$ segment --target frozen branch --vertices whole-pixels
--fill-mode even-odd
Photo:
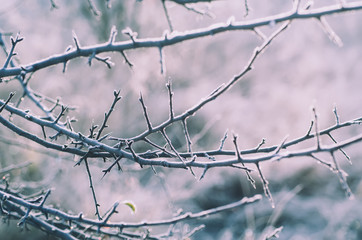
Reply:
[[[97,140],[99,140],[104,129],[108,127],[107,124],[108,120],[110,116],[114,110],[115,106],[120,99],[121,101],[120,93],[120,89],[119,91],[115,91],[113,92],[114,96],[114,99],[112,104],[108,112],[106,113],[105,114],[104,120],[96,137]]]
[[[83,217],[83,214],[76,215],[72,215],[50,207],[45,206],[41,204],[35,204],[25,200],[10,193],[5,192],[2,190],[0,190],[0,198],[7,203],[9,203],[38,211],[42,213],[54,216],[59,218],[65,221],[89,225],[93,227],[102,228],[117,228],[121,229],[132,228],[146,227],[168,225],[187,220],[197,219],[202,218],[222,212],[230,210],[250,204],[261,200],[261,195],[256,195],[250,198],[245,197],[238,201],[218,207],[203,211],[195,213],[188,212],[178,216],[169,219],[153,221],[146,221],[135,223],[113,222],[109,221],[110,215],[116,214],[115,209],[118,205],[114,204],[112,208],[113,209],[112,214],[108,214],[103,220],[95,220]],[[30,213],[29,218],[33,216]]]
[[[174,32],[166,38],[162,37],[158,38],[136,39],[137,34],[130,29],[123,30],[122,32],[130,37],[132,41],[114,42],[111,46],[108,42],[91,46],[80,47],[77,37],[74,34],[74,40],[76,45],[76,49],[72,49],[62,54],[54,55],[42,60],[19,67],[4,68],[0,69],[0,78],[13,76],[17,76],[23,71],[26,73],[34,72],[51,66],[64,63],[75,58],[91,56],[94,52],[98,54],[104,52],[123,52],[126,50],[141,48],[161,48],[179,43],[185,41],[213,35],[230,31],[251,30],[261,26],[268,26],[271,22],[275,23],[288,22],[292,20],[314,18],[318,18],[329,15],[346,12],[354,11],[362,9],[362,1],[357,1],[359,2],[347,3],[343,7],[339,4],[313,9],[301,10],[298,12],[292,11],[264,18],[249,21],[235,22],[231,24],[215,24],[209,27],[180,33]],[[175,1],[178,3],[191,3],[188,1]]]
[[[82,213],[75,215],[47,206],[46,202],[52,191],[32,196],[25,196],[17,192],[13,192],[5,178],[6,188],[0,187],[0,213],[7,218],[17,219],[20,226],[32,225],[62,239],[93,239],[97,237],[133,239],[156,239],[172,237],[173,229],[162,235],[153,235],[147,228],[153,226],[168,226],[187,220],[193,220],[253,203],[261,199],[259,195],[222,206],[195,213],[180,213],[168,219],[155,221],[145,221],[133,223],[123,222],[112,222],[112,217],[117,213],[118,201],[102,216],[91,172],[91,159],[97,159],[102,166],[103,178],[115,167],[122,171],[121,162],[126,160],[138,168],[149,167],[156,173],[157,167],[188,170],[196,177],[193,169],[199,168],[201,172],[200,180],[214,168],[236,168],[245,172],[248,180],[255,189],[255,182],[250,173],[256,168],[265,194],[274,208],[274,203],[267,179],[261,169],[261,163],[304,157],[315,161],[327,167],[337,176],[346,195],[352,199],[353,195],[347,183],[346,173],[341,169],[335,155],[335,151],[340,151],[350,163],[350,158],[343,149],[362,141],[362,134],[344,138],[340,141],[333,137],[338,130],[362,123],[362,117],[342,123],[335,107],[333,111],[336,120],[334,125],[320,131],[316,109],[313,108],[314,119],[311,123],[306,134],[289,141],[285,138],[277,145],[266,147],[264,138],[257,146],[250,149],[239,149],[237,134],[232,137],[233,149],[227,149],[228,134],[226,132],[215,150],[209,149],[196,149],[191,140],[195,140],[193,125],[189,121],[207,105],[213,102],[228,91],[252,70],[256,61],[275,39],[297,19],[317,19],[331,40],[340,46],[342,42],[324,18],[333,14],[362,10],[362,2],[344,3],[313,9],[308,5],[301,7],[301,1],[296,0],[291,11],[259,19],[244,21],[237,21],[232,17],[225,23],[217,23],[208,27],[181,32],[175,31],[167,7],[167,1],[177,3],[192,11],[190,3],[212,2],[212,0],[160,0],[170,29],[160,37],[146,38],[138,38],[138,33],[126,28],[121,32],[127,36],[127,41],[116,41],[117,29],[113,26],[106,42],[89,46],[81,46],[75,33],[73,33],[74,46],[68,47],[65,52],[31,63],[17,66],[13,60],[15,47],[22,39],[17,35],[15,39],[11,38],[11,48],[8,53],[0,32],[0,42],[7,58],[0,72],[0,80],[17,79],[23,91],[16,103],[10,103],[14,93],[10,93],[6,101],[0,99],[0,124],[15,133],[46,148],[79,156],[79,160],[75,165],[84,163],[94,203],[96,219],[85,218]],[[136,134],[126,138],[103,134],[120,96],[120,91],[114,91],[114,99],[100,126],[92,124],[85,133],[77,131],[77,126],[71,124],[76,120],[68,116],[68,110],[75,109],[61,102],[59,98],[53,99],[31,90],[29,82],[36,71],[63,63],[63,73],[68,62],[76,58],[87,57],[90,66],[95,59],[110,68],[113,64],[108,57],[101,57],[104,52],[117,52],[122,55],[126,64],[133,66],[127,57],[126,51],[144,48],[159,49],[161,72],[166,78],[166,67],[163,50],[167,47],[184,42],[233,31],[255,31],[263,41],[253,52],[245,65],[230,79],[218,87],[191,107],[180,113],[175,111],[174,94],[170,80],[166,83],[167,93],[168,116],[156,124],[150,120],[150,113],[141,94],[139,98],[146,126]],[[18,165],[11,165],[0,170],[1,174],[28,166],[26,162]],[[35,103],[38,109],[22,110],[23,102],[26,98]],[[186,237],[193,235],[204,226],[200,225],[181,233]],[[264,34],[259,27],[278,25],[271,34]],[[89,9],[98,17],[101,13],[96,9],[92,0],[88,0]],[[328,145],[321,141],[323,135],[331,138],[332,144]],[[267,238],[276,237],[283,227],[275,229]],[[326,153],[332,157],[326,161],[319,157],[319,153]],[[310,147],[304,147],[310,138],[317,141]],[[248,1],[244,0],[246,16],[249,12]],[[135,206],[129,202],[125,204],[135,211]],[[178,132],[177,139],[172,135],[175,128]],[[5,113],[10,114],[11,118],[7,120]],[[297,145],[302,147],[291,148]]]
[[[94,202],[95,208],[95,215],[97,216],[98,220],[102,220],[99,210],[100,205],[99,204],[97,201],[96,195],[94,187],[90,170],[87,158],[85,156],[83,163],[84,161],[86,169],[88,176],[89,182],[89,186],[91,190]]]

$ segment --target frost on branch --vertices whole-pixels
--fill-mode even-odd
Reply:
[[[0,17],[6,28],[0,35],[3,62],[0,72],[0,151],[1,157],[0,211],[5,221],[14,222],[22,229],[38,229],[61,239],[169,239],[206,238],[210,236],[222,239],[229,234],[229,238],[270,239],[280,236],[289,239],[298,234],[291,218],[305,219],[297,215],[308,211],[307,204],[299,204],[304,211],[290,213],[288,207],[301,199],[320,204],[320,196],[326,198],[332,185],[334,199],[322,204],[360,198],[357,185],[360,167],[356,150],[362,141],[360,130],[361,117],[356,102],[360,102],[359,88],[352,67],[357,61],[344,53],[358,50],[337,52],[336,48],[313,49],[313,44],[326,47],[323,30],[329,39],[339,47],[348,48],[351,40],[345,36],[352,27],[342,29],[336,18],[353,20],[352,11],[360,14],[361,2],[317,6],[301,1],[290,2],[289,11],[276,4],[267,9],[260,3],[245,1],[162,0],[154,1],[84,1],[68,6],[50,0],[52,12],[35,4],[41,14],[19,7],[22,18],[39,27],[37,31],[30,31],[25,22],[17,24],[16,14]],[[331,171],[297,179],[298,163],[319,163]],[[312,107],[312,119],[304,118],[314,98],[316,107]],[[320,174],[329,181],[309,185]],[[105,36],[97,36],[95,25],[101,26]],[[328,107],[336,102],[340,107],[327,112]],[[39,24],[42,14],[50,20]],[[59,34],[73,35],[73,42]],[[209,227],[213,225],[219,226],[217,234]],[[322,40],[304,38],[322,35]],[[48,33],[37,35],[43,26]],[[318,24],[323,27],[317,31],[312,28]],[[291,181],[285,181],[286,175],[292,175]],[[324,171],[313,165],[313,171]],[[61,31],[55,25],[66,26]],[[313,193],[307,192],[324,185]],[[344,62],[330,63],[331,59]],[[320,233],[318,238],[329,238]],[[328,226],[337,225],[330,220]],[[334,188],[333,181],[340,185]]]

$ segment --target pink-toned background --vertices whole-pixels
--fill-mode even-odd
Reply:
[[[316,19],[296,20],[272,44],[256,62],[252,71],[228,92],[201,110],[191,120],[190,126],[195,149],[203,150],[216,148],[225,131],[238,134],[240,147],[244,149],[256,146],[265,137],[269,146],[277,144],[288,134],[290,139],[306,134],[312,117],[311,105],[317,107],[320,129],[334,124],[335,120],[332,110],[336,105],[342,122],[361,116],[362,36],[362,12],[356,12],[330,16],[326,18],[345,44],[340,48],[330,41]],[[161,75],[158,49],[139,49],[126,52],[135,67],[130,70],[119,53],[102,55],[111,57],[115,65],[110,71],[103,63],[95,62],[89,67],[86,58],[69,61],[66,73],[62,73],[62,65],[35,72],[30,87],[52,98],[61,97],[64,103],[78,107],[71,115],[80,120],[74,126],[78,131],[87,132],[92,123],[100,124],[113,99],[113,89],[120,89],[123,97],[109,123],[112,136],[129,137],[143,131],[146,127],[138,97],[141,91],[150,112],[151,121],[156,125],[168,118],[168,102],[165,84],[168,79],[173,79],[175,112],[180,113],[197,103],[214,89],[242,70],[255,48],[263,42],[252,32],[236,31],[185,42],[165,48],[166,75]],[[267,229],[268,219],[275,218],[274,227],[284,226],[280,239],[357,239],[362,236],[360,227],[362,212],[360,206],[362,194],[361,176],[361,144],[346,149],[354,162],[352,167],[339,155],[341,165],[349,175],[349,180],[356,199],[352,201],[346,199],[335,175],[309,159],[294,159],[262,165],[277,205],[273,210],[266,199],[255,205],[206,219],[206,230],[195,235],[195,239],[259,239]],[[112,9],[106,9],[102,1],[94,1],[103,14],[100,18],[92,15],[86,1],[57,1],[59,9],[50,10],[50,2],[45,0],[13,1],[0,0],[0,32],[19,33],[25,38],[16,48],[18,63],[25,64],[62,52],[73,43],[73,30],[82,46],[106,42],[113,24],[118,28],[117,41],[128,40],[121,32],[126,26],[137,32],[139,38],[160,37],[168,26],[160,1],[112,1]],[[190,211],[202,210],[235,201],[242,197],[263,192],[261,187],[254,192],[246,182],[244,174],[238,170],[212,169],[200,183],[188,171],[159,169],[159,176],[155,176],[151,170],[140,170],[129,162],[124,162],[124,172],[113,172],[101,180],[103,161],[93,160],[92,167],[94,182],[103,213],[116,201],[131,200],[138,207],[135,215],[125,206],[121,207],[117,220],[129,221],[154,220],[169,217],[180,208]],[[33,150],[41,148],[24,140],[0,126],[0,162],[3,167],[12,162],[31,161],[33,165],[14,176],[23,180],[22,185],[55,188],[49,201],[64,209],[93,215],[94,207],[84,166],[74,167],[73,156],[51,152],[52,156],[5,144],[6,138],[31,145]],[[236,21],[248,20],[288,11],[292,6],[292,1],[249,1],[250,15],[244,19],[245,10],[243,1],[229,0],[208,4],[198,4],[197,8],[210,11],[215,17],[201,16],[173,3],[167,3],[173,26],[176,31],[185,31],[227,21],[233,15]],[[17,91],[17,96],[21,96],[21,89],[16,81],[1,83],[0,96],[4,100],[10,91]],[[334,135],[337,140],[357,133],[359,128],[351,128]],[[174,141],[184,144],[184,137],[175,129],[170,131]],[[316,1],[313,8],[336,3],[333,1]],[[34,105],[26,100],[20,107],[34,109]],[[267,26],[259,29],[267,34],[276,29]],[[233,149],[230,138],[225,147]],[[9,230],[4,225],[1,235]],[[4,38],[9,44],[9,37]]]

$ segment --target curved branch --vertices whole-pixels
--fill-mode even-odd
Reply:
[[[253,30],[258,27],[269,25],[271,23],[279,23],[297,19],[315,18],[319,18],[322,16],[358,10],[362,9],[362,3],[360,0],[359,2],[349,3],[342,6],[340,4],[309,10],[305,10],[297,11],[293,10],[289,12],[250,21],[234,22],[215,24],[205,28],[188,31],[180,33],[174,32],[171,34],[167,34],[163,37],[156,38],[134,39],[128,41],[118,42],[108,42],[91,46],[74,48],[61,54],[54,55],[42,60],[19,67],[4,68],[0,69],[0,78],[14,76],[24,73],[29,73],[55,65],[65,63],[72,59],[80,57],[87,57],[96,54],[106,52],[123,52],[126,50],[130,50],[140,48],[160,48],[176,44],[185,41],[213,35],[229,31],[246,30]]]
[[[188,212],[169,219],[153,221],[144,221],[136,223],[114,222],[110,222],[107,218],[103,220],[97,220],[86,218],[81,214],[77,215],[72,215],[51,207],[44,206],[43,204],[36,204],[22,198],[11,193],[0,190],[0,199],[4,202],[10,204],[14,206],[18,205],[29,209],[38,211],[44,215],[51,215],[59,218],[65,221],[72,222],[89,225],[93,227],[103,228],[117,228],[121,229],[130,228],[137,228],[141,227],[158,226],[173,224],[186,220],[197,219],[205,217],[225,211],[240,207],[248,204],[256,202],[262,199],[262,196],[258,194],[250,198],[246,197],[238,201],[218,207],[203,211],[195,213]],[[65,234],[65,230],[58,230],[59,234]],[[22,211],[17,213],[25,216],[25,211]],[[36,222],[44,221],[45,224],[46,222],[38,217]],[[30,213],[28,218],[34,218]],[[64,238],[67,239],[74,239],[72,238]]]

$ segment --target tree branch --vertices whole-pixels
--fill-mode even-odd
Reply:
[[[141,48],[158,48],[173,45],[185,41],[213,35],[230,31],[251,30],[261,26],[268,26],[271,22],[278,23],[299,19],[318,18],[323,16],[359,10],[362,10],[362,1],[357,1],[359,2],[348,3],[343,6],[339,4],[309,10],[292,11],[260,19],[250,21],[236,22],[229,24],[222,23],[212,25],[206,28],[198,29],[181,33],[176,32],[166,37],[140,39],[121,42],[116,42],[111,45],[108,42],[91,46],[78,47],[61,54],[54,55],[42,60],[19,67],[4,68],[0,69],[0,78],[13,76],[17,76],[23,71],[26,73],[34,72],[54,65],[65,63],[72,59],[82,57],[86,57],[90,56],[94,53],[111,52],[122,52],[126,50]],[[79,44],[77,40],[75,39],[76,44]]]

